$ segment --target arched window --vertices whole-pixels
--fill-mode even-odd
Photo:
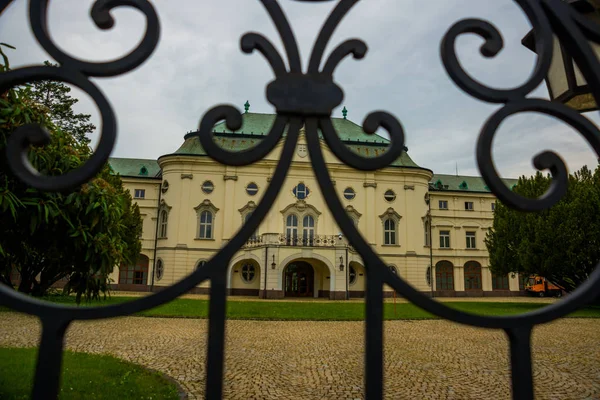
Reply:
[[[167,238],[168,217],[168,210],[164,209],[160,211],[159,220],[159,233],[158,237],[161,238]]]
[[[303,244],[310,246],[312,246],[314,240],[315,222],[313,216],[309,215],[305,215],[303,219]]]
[[[203,210],[199,215],[199,227],[198,234],[197,238],[202,239],[213,239],[213,214],[207,210]]]
[[[298,232],[298,217],[294,214],[290,214],[286,219],[286,229],[287,245],[295,245],[297,240]]]
[[[464,266],[464,272],[465,290],[481,290],[482,287],[481,284],[482,279],[481,266],[478,262],[474,261],[468,261]]]
[[[384,221],[384,244],[389,245],[395,245],[396,243],[396,225],[395,221],[390,218],[389,218]]]
[[[453,263],[446,261],[441,261],[436,264],[435,268],[436,286],[436,290],[454,290],[454,286]]]

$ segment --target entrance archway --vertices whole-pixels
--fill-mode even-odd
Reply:
[[[287,297],[313,297],[314,291],[314,269],[310,263],[303,261],[294,261],[287,265],[284,270],[284,295]]]

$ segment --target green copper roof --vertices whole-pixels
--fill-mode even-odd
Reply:
[[[213,132],[215,132],[215,142],[224,149],[232,151],[241,151],[255,146],[268,134],[274,122],[276,115],[272,114],[246,113],[242,115],[243,120],[242,127],[236,131],[229,130],[224,122],[215,125]],[[340,137],[352,151],[365,157],[375,157],[383,153],[391,141],[378,135],[367,135],[360,126],[346,119],[340,118],[332,118],[333,126]],[[187,134],[183,145],[173,154],[198,155],[207,155],[200,143],[199,139],[191,134]],[[404,151],[400,157],[390,166],[419,167]],[[319,130],[319,138],[323,136]],[[283,136],[287,134],[287,128]]]
[[[157,160],[143,159],[117,158],[109,158],[109,165],[113,173],[129,177],[152,178],[159,177],[161,172]]]
[[[486,192],[491,192],[482,177],[452,175],[434,174],[434,175],[430,182],[430,189],[436,191]],[[519,180],[508,178],[503,180],[508,187],[512,188]]]

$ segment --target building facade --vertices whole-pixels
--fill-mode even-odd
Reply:
[[[431,170],[419,166],[409,157],[407,148],[390,166],[373,172],[357,171],[340,162],[331,152],[321,137],[322,150],[337,192],[347,212],[365,239],[392,270],[420,291],[439,296],[515,295],[521,293],[517,276],[491,276],[484,239],[487,230],[492,224],[495,199],[481,178],[434,174]],[[137,265],[121,265],[112,275],[115,290],[155,291],[179,281],[207,261],[232,238],[256,208],[274,173],[286,134],[270,154],[260,161],[247,167],[224,166],[208,157],[194,133],[188,133],[180,148],[155,160],[112,158],[109,163],[114,173],[119,174],[140,208],[143,220],[142,253]],[[230,294],[264,298],[309,297],[344,299],[364,296],[367,275],[363,261],[341,232],[321,195],[307,152],[306,141],[302,130],[288,176],[279,195],[257,230],[226,267]],[[220,146],[232,151],[251,148],[266,137],[274,120],[274,115],[245,112],[241,130],[232,132],[222,123],[214,126],[214,140]],[[377,135],[366,135],[361,127],[346,119],[333,118],[333,123],[342,142],[354,152],[365,157],[374,157],[386,151],[389,141]],[[210,282],[204,282],[196,288],[195,293],[209,293]],[[386,296],[393,294],[391,288],[385,287]],[[507,180],[509,186],[516,180]]]

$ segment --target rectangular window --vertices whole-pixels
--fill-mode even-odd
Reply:
[[[491,210],[494,211],[495,211],[495,207],[496,203],[494,202],[492,203],[491,204]]]
[[[440,248],[450,248],[450,231],[440,231]]]
[[[473,202],[465,202],[465,210],[469,211],[473,211],[474,210],[474,206]]]
[[[475,232],[466,232],[466,248],[469,249],[475,249],[476,247],[476,241]]]
[[[425,222],[425,246],[429,246],[431,245],[430,240],[430,223],[427,219]]]
[[[447,210],[448,208],[448,201],[446,200],[439,200],[439,209],[443,210]]]
[[[134,192],[134,198],[137,199],[144,199],[145,197],[145,189],[135,189]]]
[[[495,290],[509,290],[509,285],[508,276],[506,275],[500,276],[492,274],[492,289]]]

